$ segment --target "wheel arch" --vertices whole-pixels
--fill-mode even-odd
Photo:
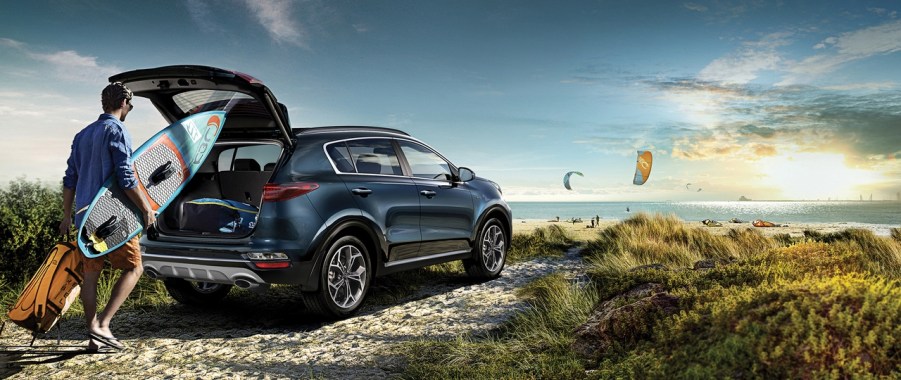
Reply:
[[[386,250],[387,242],[371,223],[370,221],[356,218],[352,218],[338,221],[322,235],[323,237],[318,244],[315,245],[314,265],[306,285],[303,287],[305,291],[319,291],[319,274],[322,269],[322,258],[329,246],[338,239],[344,236],[350,235],[355,237],[363,243],[369,256],[372,273],[371,278],[375,276],[378,268],[381,266],[383,254]]]
[[[482,228],[486,222],[493,218],[498,219],[508,239],[512,239],[512,217],[507,210],[500,206],[494,206],[489,208],[479,217],[471,236],[471,240],[474,245],[477,241]]]

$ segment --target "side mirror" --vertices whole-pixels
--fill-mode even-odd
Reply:
[[[460,167],[459,170],[459,180],[463,182],[467,182],[472,180],[475,178],[475,174],[471,169],[464,167]]]

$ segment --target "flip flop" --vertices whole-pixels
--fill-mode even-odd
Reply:
[[[106,346],[119,351],[126,349],[126,346],[120,342],[117,338],[110,336],[108,337],[92,332],[88,334],[90,338],[99,342]]]
[[[115,348],[115,347],[104,345],[97,347],[91,347],[89,346],[86,350],[87,353],[96,354],[106,354],[118,352],[121,350]]]

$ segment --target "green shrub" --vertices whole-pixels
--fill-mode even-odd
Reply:
[[[711,289],[704,297],[706,301],[666,322],[668,329],[657,334],[655,341],[638,348],[647,361],[629,360],[603,362],[601,369],[609,373],[643,371],[635,366],[651,362],[656,363],[659,372],[652,377],[689,378],[733,378],[737,377],[790,378],[819,378],[896,377],[900,375],[897,355],[901,347],[901,287],[897,281],[871,280],[855,274],[833,277],[809,277],[796,281],[780,281],[766,286]]]
[[[811,231],[805,231],[805,236],[812,240],[831,244],[843,252],[855,253],[864,256],[859,258],[858,263],[864,264],[862,269],[875,273],[885,274],[895,277],[901,276],[901,240],[876,236],[872,231],[864,229],[848,229],[838,232],[825,234],[815,233]]]
[[[24,177],[10,182],[8,187],[0,189],[0,254],[2,254],[2,266],[0,266],[0,278],[4,278],[10,283],[17,283],[30,278],[44,260],[51,247],[62,238],[58,233],[58,223],[62,216],[62,197],[61,190],[55,190],[42,184],[38,181],[27,181]]]

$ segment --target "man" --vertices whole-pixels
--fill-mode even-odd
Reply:
[[[156,220],[155,213],[137,187],[138,182],[130,162],[132,152],[130,136],[122,123],[133,108],[131,103],[132,93],[123,83],[115,82],[105,87],[101,95],[103,111],[98,120],[88,125],[75,136],[63,181],[63,219],[59,227],[60,233],[64,235],[70,231],[74,208],[76,226],[80,226],[88,206],[107,178],[114,173],[118,185],[142,212],[146,226],[151,226]],[[84,280],[81,290],[81,297],[88,329],[89,350],[97,350],[107,347],[121,351],[125,346],[111,334],[110,321],[133,289],[142,274],[139,238],[135,237],[116,250],[103,257],[91,259],[84,257]],[[106,258],[113,268],[123,270],[112,290],[109,302],[101,313],[97,314],[97,283]]]

